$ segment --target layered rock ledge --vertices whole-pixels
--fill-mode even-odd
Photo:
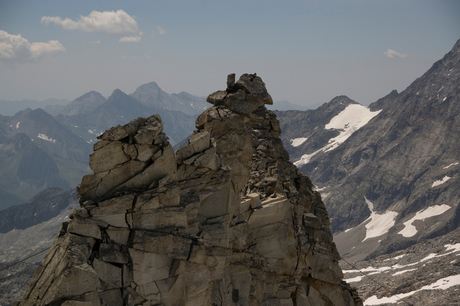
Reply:
[[[75,210],[69,223],[64,223],[52,246],[30,283],[22,300],[14,305],[64,305],[68,306],[111,305],[316,305],[363,305],[355,291],[342,280],[343,276],[338,264],[339,257],[329,229],[329,220],[319,193],[312,191],[311,181],[293,165],[279,138],[281,131],[275,115],[263,105],[273,103],[261,78],[255,75],[245,74],[236,82],[234,73],[228,77],[226,90],[213,93],[206,100],[214,105],[196,119],[196,130],[185,147],[174,153],[162,128],[161,118],[157,115],[136,119],[125,125],[112,128],[102,134],[90,157],[91,174],[84,176],[78,190],[81,207]]]

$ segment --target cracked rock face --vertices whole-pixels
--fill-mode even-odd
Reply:
[[[329,229],[329,219],[320,195],[312,190],[312,182],[293,165],[279,138],[281,131],[275,115],[263,106],[273,102],[259,76],[245,74],[235,83],[235,75],[229,75],[226,90],[213,93],[206,99],[214,105],[197,118],[195,131],[187,146],[174,153],[163,131],[159,115],[136,119],[125,125],[112,128],[102,134],[90,157],[91,174],[84,176],[78,190],[81,207],[75,210],[69,223],[65,223],[18,305],[287,305],[363,305],[355,291],[342,281],[343,276],[338,264],[339,257]]]

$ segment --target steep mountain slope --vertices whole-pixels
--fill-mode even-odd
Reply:
[[[67,191],[57,188],[47,188],[36,195],[26,203],[8,208],[4,210],[0,210],[0,233],[5,233],[15,229],[24,229],[48,220],[56,216],[72,202],[77,200],[75,190]]]
[[[27,257],[37,252],[45,249],[49,247],[59,231],[62,222],[69,220],[68,216],[78,205],[75,191],[69,192],[58,190],[53,188],[42,192],[27,203],[4,210],[0,211],[0,219],[2,223],[2,232],[0,232],[0,262],[13,262]],[[33,263],[41,262],[45,254],[41,254],[27,261]],[[18,222],[18,226],[9,221],[8,218],[13,218]]]
[[[199,98],[184,92],[177,94],[168,94],[161,89],[155,82],[140,85],[131,96],[142,102],[145,106],[174,111],[179,111],[189,115],[197,115],[209,107],[204,98]]]
[[[359,260],[372,253],[375,255],[402,249],[422,240],[440,235],[457,228],[460,224],[460,185],[458,181],[460,170],[459,158],[460,146],[460,39],[448,54],[394,99],[389,98],[384,109],[363,127],[358,130],[336,149],[314,156],[301,168],[323,192],[323,198],[328,209],[331,220],[331,227],[337,238],[337,244],[342,256]]]
[[[0,198],[0,209],[4,209],[10,206],[24,202],[43,189],[50,187],[70,188],[69,183],[62,178],[57,165],[50,156],[24,133],[18,133],[10,138],[4,138],[0,144],[0,183],[2,194],[6,196]]]
[[[0,305],[4,306],[8,306],[13,305],[15,301],[21,298],[24,291],[28,283],[38,267],[39,266],[28,263],[21,263],[11,266],[10,267],[11,263],[0,263]]]
[[[52,116],[39,108],[35,110],[28,109],[20,112],[12,117],[7,117],[8,136],[11,137],[18,133],[24,133],[39,147],[43,150],[52,158],[59,168],[60,174],[71,186],[76,186],[80,177],[89,171],[87,165],[88,156],[91,150],[91,146],[82,139],[76,135],[68,128],[59,122]],[[54,186],[58,188],[63,186]]]
[[[319,153],[333,149],[356,130],[378,113],[378,111],[371,111],[366,107],[361,105],[345,96],[338,96],[314,110],[300,111],[274,111],[280,120],[281,127],[283,132],[281,138],[290,155],[291,160],[299,167],[308,162],[310,158]],[[334,117],[337,123],[331,122]],[[345,122],[342,122],[346,119],[353,119]],[[341,113],[343,117],[336,117]]]
[[[359,261],[352,264],[345,262],[341,263],[346,281],[357,287],[361,297],[365,300],[364,305],[459,305],[460,275],[460,228],[447,234],[433,239],[426,240],[404,250],[387,255],[383,255],[368,261]]]
[[[17,261],[28,257],[34,254],[50,247],[62,223],[68,219],[68,215],[78,206],[76,191],[65,191],[55,188],[50,188],[41,192],[29,201],[29,202],[0,211],[0,305],[12,305],[14,301],[20,299],[30,279],[37,268],[37,263],[41,262],[46,253],[42,252],[29,258],[24,262],[7,267]]]

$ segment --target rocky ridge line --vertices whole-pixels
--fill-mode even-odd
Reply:
[[[206,100],[214,105],[197,118],[195,131],[187,146],[174,153],[166,135],[162,131],[162,122],[158,115],[136,119],[125,125],[112,128],[102,134],[90,157],[90,166],[94,172],[84,177],[77,190],[81,207],[74,211],[71,222],[64,223],[53,245],[31,281],[22,300],[14,305],[293,305],[363,305],[356,292],[342,280],[343,276],[338,263],[339,256],[332,240],[327,213],[319,193],[312,191],[311,181],[293,166],[279,138],[281,131],[275,115],[263,105],[273,103],[262,80],[256,75],[244,74],[236,83],[234,74],[228,77],[226,90],[213,93]]]

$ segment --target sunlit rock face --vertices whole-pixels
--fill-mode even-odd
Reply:
[[[261,78],[255,75],[244,74],[235,83],[235,75],[229,75],[226,90],[213,93],[206,100],[214,105],[197,118],[195,131],[188,145],[174,153],[163,130],[161,119],[158,115],[136,119],[123,126],[114,127],[102,134],[90,157],[90,167],[94,172],[84,176],[78,190],[81,207],[75,210],[69,223],[64,223],[59,234],[18,305],[311,305],[363,305],[355,291],[342,281],[343,276],[338,264],[339,257],[329,229],[329,220],[319,193],[312,191],[311,181],[293,165],[279,138],[281,131],[275,115],[263,105],[273,103]]]

